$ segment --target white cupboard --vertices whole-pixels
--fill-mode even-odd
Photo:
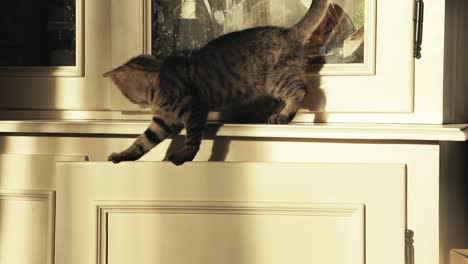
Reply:
[[[107,122],[16,122],[1,121],[0,126],[4,132],[0,137],[0,150],[4,153],[22,153],[29,157],[39,153],[74,154],[88,157],[89,162],[60,162],[57,173],[52,173],[54,161],[47,167],[33,167],[15,154],[2,162],[2,182],[15,184],[2,186],[1,193],[10,193],[18,188],[56,194],[56,226],[55,249],[56,263],[69,263],[69,258],[95,263],[109,258],[118,261],[134,258],[143,263],[161,257],[171,260],[172,254],[161,256],[162,252],[173,252],[175,243],[182,243],[186,248],[195,243],[200,251],[189,251],[201,259],[215,250],[205,251],[214,243],[220,246],[218,258],[235,252],[222,250],[236,243],[265,247],[261,254],[265,258],[285,241],[273,241],[267,237],[295,239],[314,246],[310,251],[333,244],[348,251],[360,250],[361,241],[366,252],[362,255],[345,255],[353,263],[370,263],[383,263],[388,258],[392,263],[449,264],[450,250],[468,248],[467,180],[468,168],[466,160],[468,150],[466,130],[450,126],[359,126],[285,126],[281,127],[228,125],[218,130],[219,136],[206,135],[195,162],[178,167],[162,161],[183,142],[183,137],[175,137],[164,142],[144,157],[142,162],[133,162],[116,165],[105,162],[109,153],[127,147],[139,131],[145,128],[145,122],[129,122],[114,124]],[[13,168],[19,165],[31,173],[29,178],[15,178],[14,170],[4,171],[4,163]],[[22,213],[15,210],[1,213],[4,224]],[[216,228],[205,241],[200,232],[208,226]],[[373,253],[399,248],[381,260]],[[162,232],[160,226],[165,226],[164,245],[154,233]],[[193,232],[188,241],[168,234],[183,234]],[[257,229],[250,232],[243,223],[255,223]],[[294,232],[283,234],[285,226],[297,227]],[[167,251],[151,251],[149,246],[164,247]],[[341,262],[340,256],[332,255],[330,261]],[[29,134],[14,132],[19,126]],[[235,235],[243,230],[242,243]],[[229,231],[218,227],[226,221]],[[307,232],[321,234],[316,237],[306,236]],[[47,240],[39,236],[30,243]],[[228,241],[219,241],[225,237],[235,237]],[[301,244],[296,250],[305,254]],[[31,218],[23,224],[36,223]],[[244,253],[252,249],[241,248]],[[48,214],[41,208],[41,215]],[[386,230],[394,230],[387,236]],[[405,232],[409,235],[405,244]],[[106,134],[110,129],[115,134]]]
[[[318,75],[310,75],[310,94],[295,122],[319,122],[400,123],[435,124],[467,122],[468,114],[464,101],[467,96],[468,79],[464,71],[466,56],[465,46],[468,35],[464,29],[468,22],[464,15],[468,10],[466,1],[424,0],[411,1],[341,0],[332,2],[334,7],[329,14],[330,20],[345,19],[351,28],[344,33],[342,24],[326,24],[338,33],[354,34],[346,38],[342,37],[317,47],[323,50],[326,63]],[[158,54],[158,49],[172,49],[171,43],[167,44],[158,32],[170,34],[166,24],[160,27],[154,26],[168,20],[178,9],[166,9],[171,2],[156,0],[123,1],[119,0],[76,0],[76,34],[78,70],[83,72],[81,76],[56,76],[57,71],[50,71],[50,76],[34,77],[34,66],[30,72],[23,70],[18,74],[12,74],[10,68],[0,67],[0,85],[4,95],[0,99],[0,107],[5,110],[2,114],[2,118],[65,119],[136,119],[147,118],[148,114],[129,104],[112,84],[100,75],[134,56],[143,53]],[[288,25],[301,17],[310,1],[283,2],[274,0],[263,3],[273,7],[262,16],[273,24]],[[209,2],[218,3],[211,6],[213,16],[217,17],[222,13],[245,12],[245,22],[233,22],[237,29],[254,25],[248,23],[250,14],[256,14],[256,6],[247,1],[241,10],[217,0],[199,2],[201,8]],[[362,58],[349,62],[340,59],[350,47],[345,44],[362,38]],[[289,10],[289,16],[281,16],[281,8],[272,8],[276,6],[285,7],[299,6],[299,11]],[[420,59],[415,59],[415,42],[421,42],[422,33],[422,54]],[[229,32],[230,17],[226,15],[224,24],[225,32]],[[415,26],[423,18],[424,26]],[[278,17],[287,17],[277,23]],[[419,16],[417,10],[424,10]],[[26,98],[22,94],[32,95]],[[424,2],[424,9],[419,8]]]
[[[360,164],[242,163],[219,162],[215,163],[192,163],[178,168],[168,163],[138,162],[117,165],[106,163],[62,163],[58,165],[57,190],[57,256],[57,263],[214,263],[260,263],[265,264],[290,262],[299,263],[405,263],[406,197],[406,167],[401,164]]]
[[[29,154],[0,154],[0,223],[1,227],[0,242],[0,263],[25,264],[55,264],[55,200],[55,162],[60,161],[86,161],[86,156]]]
[[[209,0],[183,1],[147,0],[56,0],[74,11],[73,21],[50,20],[43,26],[27,23],[28,27],[51,31],[47,35],[58,37],[64,32],[75,32],[67,49],[54,47],[50,54],[52,61],[67,59],[75,62],[67,66],[20,67],[7,64],[15,60],[13,51],[38,45],[43,39],[28,41],[19,38],[10,22],[38,15],[47,8],[32,0],[19,0],[2,3],[0,30],[7,37],[0,40],[0,263],[18,264],[129,263],[281,263],[451,264],[450,253],[468,250],[468,144],[468,77],[467,73],[468,0],[335,0],[326,20],[316,33],[317,41],[334,31],[341,41],[313,44],[326,61],[318,74],[310,74],[310,93],[293,124],[282,126],[210,123],[195,162],[177,168],[165,162],[169,153],[183,144],[183,136],[174,136],[160,144],[139,162],[114,165],[106,162],[108,154],[126,148],[146,128],[151,116],[149,112],[130,105],[102,74],[133,56],[143,53],[161,54],[180,44],[193,43],[175,41],[171,25],[180,3],[207,8],[205,13],[189,13],[186,5],[180,19],[211,15],[218,26],[205,26],[201,32],[227,32],[262,23],[284,25],[292,24],[305,13],[310,0],[231,1]],[[37,6],[34,12],[8,11],[20,3]],[[220,114],[215,112],[210,114],[210,121],[220,121]],[[422,41],[421,57],[415,56]]]

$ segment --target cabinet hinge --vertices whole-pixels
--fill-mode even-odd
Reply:
[[[414,26],[414,35],[415,33],[414,40],[414,56],[417,60],[421,58],[421,48],[423,37],[423,31],[424,9],[424,1],[422,0],[415,0],[415,5]]]
[[[415,261],[414,254],[414,231],[410,230],[406,230],[405,239],[405,263],[408,264],[414,264],[414,259]]]

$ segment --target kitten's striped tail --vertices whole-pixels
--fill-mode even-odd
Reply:
[[[302,19],[295,25],[290,29],[290,33],[291,37],[298,40],[304,44],[306,44],[308,40],[316,29],[320,25],[328,10],[329,4],[329,0],[313,0],[311,5],[308,11]]]

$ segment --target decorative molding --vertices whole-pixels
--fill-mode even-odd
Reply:
[[[138,35],[138,39],[140,42],[140,53],[147,54],[151,54],[152,37],[151,32],[152,21],[151,12],[152,5],[150,0],[138,0],[138,18],[139,22]]]
[[[54,191],[45,191],[17,190],[10,190],[0,189],[0,200],[5,200],[36,201],[44,201],[50,202],[49,199],[54,195]]]
[[[304,203],[269,203],[247,202],[225,202],[185,201],[95,201],[96,222],[97,264],[107,264],[108,254],[108,221],[112,213],[146,213],[169,214],[211,214],[234,215],[275,215],[298,216],[324,216],[353,217],[362,223],[363,230],[357,231],[364,234],[365,209],[363,204],[332,204],[318,203],[314,204]]]
[[[141,19],[143,24],[142,29],[142,38],[143,40],[142,53],[149,54],[153,53],[152,52],[152,13],[152,1],[150,0],[141,0]]]
[[[0,189],[0,201],[4,200],[23,201],[45,202],[48,206],[48,213],[47,211],[48,219],[47,246],[47,257],[46,264],[55,264],[55,191],[35,190],[16,190]]]
[[[212,123],[207,126],[206,136],[242,137],[251,138],[272,138],[317,139],[364,140],[401,140],[424,141],[468,141],[468,124],[440,125],[414,125],[360,124],[300,124],[278,125],[254,124],[222,124]],[[150,115],[135,116],[134,121],[116,120],[86,120],[64,121],[51,120],[47,121],[0,121],[0,132],[5,133],[54,134],[93,134],[116,135],[139,135],[147,126]],[[180,135],[186,134],[184,129]]]
[[[85,23],[85,12],[84,10],[85,0],[76,0],[76,66],[57,66],[21,67],[0,67],[0,76],[12,77],[25,76],[36,77],[34,76],[43,77],[80,77],[84,76],[84,51],[85,29],[84,31]]]

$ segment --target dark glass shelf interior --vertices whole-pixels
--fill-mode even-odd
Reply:
[[[0,12],[0,50],[0,67],[19,67],[76,66],[76,0],[15,0],[13,1],[2,1]]]

